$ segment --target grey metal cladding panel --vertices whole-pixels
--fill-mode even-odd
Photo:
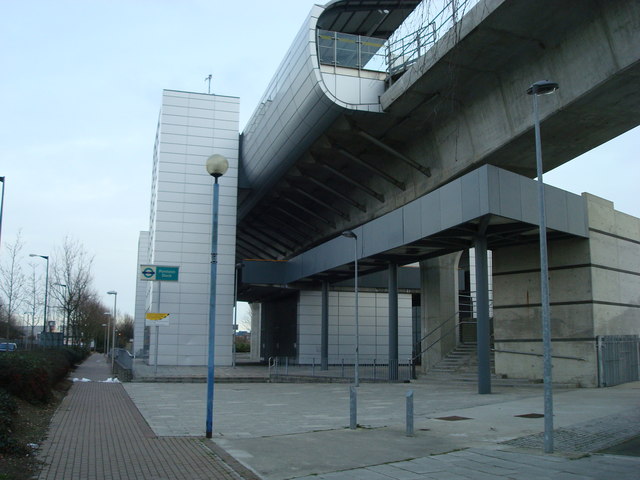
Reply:
[[[471,219],[478,218],[484,213],[482,208],[480,183],[481,177],[481,170],[475,170],[464,176],[459,179],[462,191],[463,192],[461,200],[461,213],[462,217],[465,221]]]
[[[520,177],[520,193],[521,197],[520,201],[521,205],[521,220],[527,223],[539,225],[538,191],[537,182],[532,182],[529,178]]]
[[[412,242],[418,240],[423,237],[422,232],[422,201],[419,199],[409,203],[402,208],[403,214],[403,221],[404,239],[406,243]]]
[[[568,229],[570,233],[588,238],[589,234],[585,199],[581,196],[573,194],[567,194],[567,205],[568,225]]]
[[[566,192],[563,191],[551,186],[545,185],[545,203],[547,224],[548,228],[564,231],[568,230],[569,223],[568,219],[567,210]]]
[[[440,204],[441,226],[443,229],[458,225],[463,223],[462,210],[462,198],[463,194],[461,180],[456,180],[445,185],[439,189],[440,195]]]
[[[280,262],[245,261],[242,276],[243,282],[255,284],[285,284],[284,280],[287,266],[286,263]]]
[[[441,210],[441,198],[440,191],[438,190],[432,192],[420,199],[421,205],[421,210],[422,218],[421,216],[422,237],[429,236],[442,230],[442,225],[440,212]]]
[[[499,191],[500,197],[499,210],[498,214],[505,217],[513,219],[519,219],[521,216],[520,192],[521,192],[520,176],[516,174],[500,169],[498,173],[499,181]]]
[[[363,256],[367,257],[386,250],[396,247],[405,243],[404,239],[403,222],[403,209],[398,209],[369,222],[362,227],[364,234],[362,238],[362,242]]]

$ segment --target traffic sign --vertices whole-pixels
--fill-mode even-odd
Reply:
[[[171,314],[165,313],[146,313],[146,319],[149,320],[154,321],[158,321],[163,319],[169,316]]]

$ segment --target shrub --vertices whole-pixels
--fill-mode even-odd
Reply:
[[[4,389],[11,394],[33,403],[46,403],[51,398],[53,386],[65,377],[75,364],[79,362],[87,356],[87,351],[73,347],[67,347],[60,349],[40,350],[25,352],[17,352],[0,355],[0,387]]]
[[[13,420],[13,416],[17,409],[17,405],[14,399],[4,390],[0,388],[0,452],[5,453],[20,453],[20,449],[12,435]]]

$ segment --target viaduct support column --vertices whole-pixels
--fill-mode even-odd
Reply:
[[[489,307],[488,282],[487,241],[485,235],[479,235],[475,240],[475,270],[476,274],[477,322],[477,346],[478,368],[478,394],[491,394],[490,347],[490,330]]]
[[[457,345],[457,328],[459,304],[458,297],[458,265],[462,252],[456,252],[420,262],[421,274],[421,340],[418,350],[421,354],[422,370],[427,371],[434,366]]]
[[[397,274],[398,276],[397,264],[390,262],[388,272],[388,286],[389,322],[388,330],[389,352],[389,380],[393,381],[398,379],[398,289]]]
[[[321,316],[321,370],[328,371],[328,347],[329,325],[329,282],[323,279],[322,284]]]

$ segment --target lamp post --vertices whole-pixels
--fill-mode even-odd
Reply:
[[[224,156],[217,154],[213,154],[206,160],[206,169],[209,174],[214,177],[212,215],[212,226],[210,272],[210,288],[208,358],[207,389],[206,437],[212,439],[213,425],[214,380],[215,358],[215,335],[217,266],[218,221],[219,195],[219,186],[218,179],[225,174],[229,166],[228,160]]]
[[[112,318],[112,338],[111,347],[112,351],[111,356],[111,373],[114,374],[115,351],[114,353],[115,345],[115,335],[116,325],[117,309],[116,311],[117,305],[117,291],[112,290],[107,292],[108,295],[114,295],[114,304]]]
[[[357,388],[359,385],[359,313],[358,309],[359,305],[358,278],[358,237],[353,231],[347,230],[342,233],[342,236],[354,239],[354,281],[355,303],[355,327],[356,331],[355,336],[355,365],[354,384]]]
[[[5,176],[0,176],[0,182],[2,182],[2,192],[0,200],[0,239],[1,241],[2,221],[3,213],[4,201],[5,181]]]
[[[105,357],[108,355],[109,343],[110,328],[110,324],[111,320],[109,320],[106,325],[106,335],[105,339],[106,341],[104,353]],[[111,317],[111,312],[104,312],[103,315],[110,317]]]
[[[48,283],[49,269],[49,256],[46,255],[30,254],[29,257],[38,257],[46,260],[46,267],[45,288],[44,311],[43,333],[46,333],[47,329],[47,323],[48,289],[49,281]]]
[[[102,327],[104,327],[103,340],[103,350],[106,354],[107,339],[108,333],[108,324],[102,324]]]
[[[552,374],[551,339],[548,269],[548,262],[546,228],[546,218],[541,145],[539,112],[538,111],[538,96],[554,93],[559,87],[557,83],[546,80],[533,83],[527,90],[527,94],[531,95],[533,100],[533,107],[535,132],[536,163],[538,186],[539,222],[539,237],[540,249],[542,329],[543,343],[543,371],[544,393],[544,453],[553,453],[554,448],[553,441],[553,415]]]
[[[64,308],[65,317],[64,319],[66,326],[64,326],[62,330],[63,336],[63,344],[65,345],[67,344],[66,339],[68,339],[69,320],[68,303],[67,304],[68,298],[68,294],[69,290],[67,284],[55,283],[54,285],[66,288],[67,294],[65,297],[64,304],[63,308]]]

